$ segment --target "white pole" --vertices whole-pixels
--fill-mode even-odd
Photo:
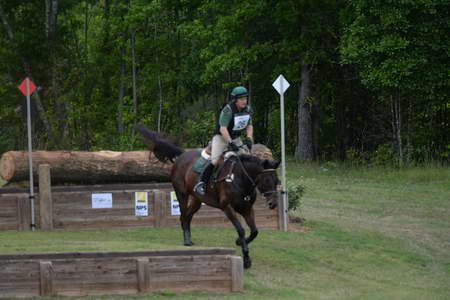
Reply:
[[[31,227],[32,231],[35,231],[35,223],[34,200],[34,189],[33,176],[32,153],[32,149],[31,126],[31,118],[30,91],[30,81],[28,77],[26,78],[27,110],[27,118],[28,140],[28,154],[30,186],[30,194],[29,198],[31,203]]]
[[[281,117],[281,141],[282,163],[282,174],[283,194],[282,192],[283,200],[283,209],[284,207],[283,216],[283,231],[287,231],[288,227],[287,215],[288,211],[287,190],[286,182],[285,159],[285,130],[284,125],[285,121],[284,114],[284,91],[280,95],[281,105],[280,103]],[[280,90],[283,91],[283,84],[283,80],[280,80]]]

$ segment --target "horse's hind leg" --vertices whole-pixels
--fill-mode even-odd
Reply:
[[[239,245],[241,246],[243,257],[244,264],[244,268],[250,268],[251,266],[251,260],[249,254],[249,249],[246,240],[245,235],[245,231],[231,206],[227,206],[223,211],[234,226],[238,234]]]
[[[191,221],[193,216],[201,207],[201,202],[193,198],[192,201],[189,201],[189,196],[187,195],[183,197],[183,201],[179,201],[181,214],[180,219],[181,225],[183,232],[184,246],[192,246],[193,244],[191,237],[191,233],[190,229]]]

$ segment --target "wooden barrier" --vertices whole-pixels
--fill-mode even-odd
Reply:
[[[0,255],[0,298],[44,296],[77,296],[145,293],[161,290],[186,291],[213,291],[226,292],[243,290],[243,269],[242,258],[234,255],[234,249],[194,249],[192,250],[164,250],[129,252],[56,253],[46,254],[6,254]]]
[[[50,187],[49,170],[40,167],[39,188],[36,192],[38,201],[36,201],[36,219],[38,228],[43,230],[64,229],[117,229],[139,227],[156,227],[179,226],[179,216],[173,213],[171,195],[173,191],[171,183],[143,184],[104,185],[76,186],[62,186]],[[29,230],[30,226],[30,208],[27,189],[10,189],[0,188],[0,231]],[[254,206],[257,227],[263,229],[280,229],[282,225],[282,209],[269,210],[263,198],[259,194]],[[195,214],[192,225],[223,227],[231,227],[232,225],[221,210],[205,205]],[[136,192],[144,193],[148,199],[148,216],[136,216]],[[94,195],[105,194],[110,198],[109,207],[103,208],[95,208]]]

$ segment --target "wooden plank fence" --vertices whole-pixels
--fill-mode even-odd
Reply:
[[[171,194],[173,190],[170,183],[138,184],[74,186],[51,186],[49,178],[49,172],[40,166],[39,187],[36,192],[35,210],[37,227],[43,230],[88,229],[117,229],[139,227],[156,227],[179,226],[179,216],[173,208],[176,203],[172,203]],[[0,231],[30,230],[31,212],[27,189],[14,189],[0,188]],[[259,195],[254,206],[256,221],[259,229],[282,229],[282,206],[272,211],[268,208],[262,196]],[[205,205],[195,214],[192,225],[223,227],[231,227],[232,225],[221,210]],[[138,191],[146,194],[148,198],[148,216],[136,216],[136,203],[135,198]],[[93,194],[110,194],[111,199],[110,208],[94,208]]]
[[[242,258],[234,255],[235,249],[214,248],[216,249],[164,250],[128,252],[57,253],[43,254],[0,254],[0,298],[44,296],[78,296],[145,293],[161,290],[186,291],[205,291],[234,292],[243,290],[243,269]]]

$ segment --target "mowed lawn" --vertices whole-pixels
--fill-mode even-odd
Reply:
[[[263,230],[250,247],[253,263],[252,268],[245,271],[245,292],[232,294],[198,293],[175,294],[169,290],[149,295],[90,297],[84,299],[165,299],[169,298],[194,299],[450,299],[450,169],[441,167],[406,168],[402,170],[388,169],[345,168],[334,164],[318,165],[304,165],[289,160],[288,167],[288,178],[291,183],[298,183],[306,188],[299,209],[290,215],[304,218],[304,223],[291,223],[289,232]],[[0,253],[64,251],[135,250],[174,248],[182,248],[181,230],[177,228],[150,229],[122,230],[40,232],[16,232],[0,233]],[[193,240],[197,247],[234,247],[235,232],[230,229],[218,229],[193,227]]]

